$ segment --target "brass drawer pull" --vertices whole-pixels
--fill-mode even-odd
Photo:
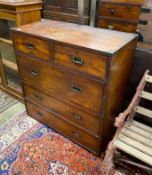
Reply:
[[[40,112],[38,112],[36,113],[40,116],[42,116],[44,115]]]
[[[113,15],[115,15],[113,14],[117,11],[114,9],[109,9],[110,14]]]
[[[80,138],[80,134],[76,132],[73,132],[73,136],[76,138]]]
[[[74,114],[73,117],[74,119],[81,120],[81,116],[78,114]]]
[[[76,86],[73,86],[72,89],[72,91],[77,93],[81,93],[81,88]]]
[[[134,6],[131,5],[127,5],[127,7],[129,10]]]
[[[84,63],[83,59],[80,57],[76,56],[72,56],[72,62],[76,64],[83,65]]]
[[[112,30],[113,28],[114,30],[114,26],[112,25],[108,25],[108,29]]]
[[[31,44],[32,43],[27,43],[26,46],[28,49],[35,49],[35,45]]]
[[[33,76],[37,76],[38,74],[36,71],[32,70],[31,69],[31,73]]]
[[[40,96],[36,94],[33,95],[39,100],[40,100],[44,99]]]

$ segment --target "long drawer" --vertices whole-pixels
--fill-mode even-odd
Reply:
[[[98,14],[99,16],[103,16],[113,18],[117,18],[121,19],[134,21],[138,21],[139,16],[141,12],[140,6],[130,5],[123,4],[113,3],[104,2],[100,1],[99,6]]]
[[[77,23],[78,21],[78,17],[77,15],[73,15],[71,12],[71,14],[67,13],[65,13],[58,11],[58,8],[55,8],[55,12],[54,10],[51,10],[51,9],[48,5],[47,10],[46,8],[43,12],[43,16],[44,14],[43,18],[47,19],[51,19],[61,21],[73,23]],[[89,17],[87,16],[83,16],[83,24],[88,25],[89,21]]]
[[[96,136],[99,135],[99,129],[101,121],[98,117],[96,117],[92,116],[87,113],[83,112],[82,111],[77,109],[72,106],[67,104],[61,100],[54,98],[45,94],[40,91],[38,91],[35,89],[24,84],[24,92],[26,100],[28,100],[40,105],[44,106],[44,107],[49,109],[56,113],[56,114],[61,116],[66,120],[73,123],[73,124],[86,130]]]
[[[107,62],[108,58],[107,57],[100,54],[95,53],[86,51],[87,50],[73,48],[73,47],[63,45],[55,43],[54,46],[54,63],[65,67],[70,68],[73,70],[83,72],[81,73],[86,73],[100,78],[105,79],[106,75],[107,66]]]
[[[15,49],[24,53],[29,54],[35,56],[40,59],[47,61],[51,61],[52,57],[51,49],[50,49],[51,47],[49,41],[47,41],[33,37],[29,36],[25,36],[20,34],[14,33],[13,36],[15,38],[14,41],[14,45]]]
[[[121,31],[126,32],[136,32],[137,24],[138,23],[124,21],[120,20],[116,20],[108,18],[100,17],[98,17],[97,23],[97,27],[104,28],[108,29]]]
[[[42,123],[56,130],[74,141],[81,145],[90,150],[90,151],[97,152],[98,143],[99,143],[98,139],[88,134],[74,126],[56,116],[49,112],[29,102],[26,102],[26,104],[27,110],[29,115],[37,120]]]
[[[38,87],[43,90],[58,95],[62,94],[61,95],[65,98],[79,106],[80,105],[87,108],[99,113],[101,110],[102,101],[103,95],[103,88],[104,86],[102,84],[84,77],[74,75],[67,72],[62,71],[59,69],[50,64],[34,59],[24,55],[17,55],[17,60],[21,77],[24,82],[28,82],[26,83],[35,86],[33,87]]]

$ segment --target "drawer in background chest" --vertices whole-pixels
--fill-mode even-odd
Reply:
[[[30,36],[25,36],[20,34],[14,33],[13,32],[13,36],[14,40],[13,39],[15,49],[18,51],[35,56],[39,58],[40,59],[48,61],[51,61],[52,57],[51,49],[50,49],[51,47],[49,41],[44,40],[40,39]]]
[[[25,99],[32,102],[40,105],[52,111],[58,115],[65,120],[71,123],[71,122],[75,125],[82,128],[86,131],[90,133],[95,136],[99,135],[99,130],[101,123],[101,119],[100,121],[99,117],[92,116],[87,113],[77,109],[70,105],[66,103],[59,99],[58,101],[58,99],[51,96],[49,96],[33,88],[26,85],[24,85],[24,89]]]
[[[53,94],[61,96],[77,106],[82,106],[95,112],[99,113],[102,104],[103,94],[104,84],[86,78],[82,76],[78,76],[70,73],[69,72],[65,72],[55,67],[50,64],[34,59],[30,58],[31,57],[21,55],[17,55],[17,60],[20,73],[22,79],[25,83],[43,90]]]
[[[107,65],[108,59],[107,57],[100,54],[95,53],[91,52],[81,49],[74,48],[55,43],[53,47],[54,47],[54,63],[65,67],[70,68],[73,70],[78,71],[104,79],[105,79],[106,75]]]
[[[94,151],[92,152],[97,153],[97,148],[99,144],[99,140],[96,138],[86,133],[74,126],[66,122],[59,118],[55,115],[41,108],[40,107],[28,102],[26,102],[26,104],[27,110],[29,115],[40,122],[56,130],[62,134],[66,136],[79,144],[83,146],[91,151]]]
[[[100,0],[98,11],[98,16],[113,18],[115,18],[127,20],[134,21],[138,21],[141,10],[140,6],[131,5],[123,4],[119,4],[113,3],[101,2]]]
[[[97,22],[97,27],[104,28],[112,30],[116,30],[126,32],[136,32],[137,27],[138,23],[134,22],[130,22],[119,20],[110,19],[102,17],[98,17]]]

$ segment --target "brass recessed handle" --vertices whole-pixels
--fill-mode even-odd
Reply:
[[[74,137],[76,138],[80,138],[80,134],[74,131],[73,134]]]
[[[35,45],[30,43],[27,43],[26,46],[28,49],[35,49]]]
[[[39,112],[36,113],[40,116],[43,116],[43,113]]]
[[[127,5],[127,8],[130,9],[132,8],[132,5]]]
[[[76,86],[73,86],[72,89],[73,92],[77,93],[81,93],[81,88]]]
[[[111,15],[115,15],[113,14],[117,11],[114,9],[109,9]]]
[[[33,95],[39,100],[40,100],[44,99],[40,96],[36,94]]]
[[[75,114],[74,112],[73,117],[74,119],[81,120],[81,116],[79,114]]]
[[[77,56],[72,56],[72,62],[79,65],[83,65],[84,63],[83,59],[81,57]]]
[[[114,30],[114,26],[112,25],[108,25],[108,29],[112,30],[113,28]]]
[[[35,70],[31,70],[31,75],[33,76],[37,76],[38,74]]]

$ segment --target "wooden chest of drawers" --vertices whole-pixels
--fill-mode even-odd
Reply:
[[[79,3],[80,3],[84,4],[83,9],[82,20],[82,24],[88,25],[89,23],[89,18],[90,4],[90,0],[44,0],[44,7],[42,13],[44,18],[56,20],[75,23],[80,23],[80,17],[79,15],[81,10],[80,9]]]
[[[97,27],[105,28],[110,29],[127,32],[136,32],[137,26],[139,21],[139,17],[141,12],[141,7],[143,0],[133,0],[135,1],[129,0],[99,0],[98,8],[97,13]]]
[[[73,24],[48,20],[41,20],[43,21],[19,27],[20,28],[13,29],[13,41],[16,52],[17,62],[22,80],[26,107],[29,115],[59,132],[85,148],[94,153],[99,155],[100,152],[103,151],[114,130],[113,125],[114,117],[120,112],[120,108],[123,101],[123,97],[134,59],[134,50],[136,46],[136,34],[131,34],[123,33]]]

